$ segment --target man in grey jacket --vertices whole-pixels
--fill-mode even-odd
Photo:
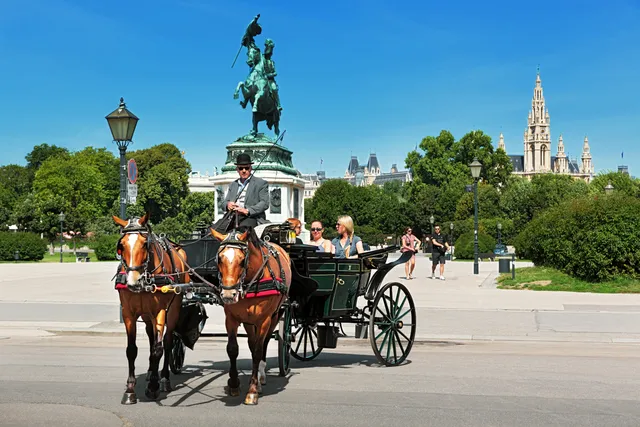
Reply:
[[[244,153],[238,155],[235,163],[239,178],[231,183],[224,201],[224,205],[228,211],[235,211],[240,215],[238,222],[240,226],[254,226],[266,222],[266,217],[265,212],[269,206],[269,196],[268,183],[264,180],[254,175],[249,179],[251,175],[253,162],[248,154]],[[240,191],[242,192],[238,198]]]

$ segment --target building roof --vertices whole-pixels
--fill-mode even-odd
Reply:
[[[380,169],[380,168],[377,157],[375,153],[371,153],[367,164],[367,168],[370,172],[373,169]]]
[[[509,157],[513,166],[513,172],[524,172],[524,155],[509,155]]]

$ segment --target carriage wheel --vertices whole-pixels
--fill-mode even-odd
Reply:
[[[300,322],[295,322],[292,333],[294,344],[292,344],[291,355],[298,360],[303,361],[310,361],[319,355],[323,349],[318,346],[318,339],[316,326],[315,324],[311,325],[305,321]]]
[[[416,312],[413,300],[408,290],[403,284],[395,282],[387,284],[377,292],[371,307],[371,316],[369,322],[369,337],[375,355],[379,362],[387,366],[395,366],[400,364],[406,359],[414,343],[416,327]]]
[[[170,365],[170,369],[173,374],[180,374],[183,368],[186,350],[186,347],[182,341],[180,336],[174,332],[173,336],[172,349],[172,356]]]
[[[288,375],[290,371],[291,340],[291,308],[287,305],[284,310],[279,321],[278,332],[278,353],[279,375],[284,376]]]

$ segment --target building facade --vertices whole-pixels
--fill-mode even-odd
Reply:
[[[390,172],[382,172],[376,154],[370,153],[367,165],[360,165],[357,156],[352,156],[344,175],[343,178],[353,185],[360,186],[376,185],[381,186],[386,182],[391,181],[399,181],[402,183],[408,182],[412,180],[411,171],[399,171],[395,163],[392,166]]]
[[[594,174],[594,168],[588,139],[585,135],[582,147],[582,153],[580,161],[576,158],[572,159],[567,156],[562,135],[558,139],[557,152],[556,156],[551,156],[552,142],[550,126],[550,114],[545,102],[539,70],[538,69],[534,90],[532,102],[523,139],[524,155],[509,155],[513,168],[513,174],[525,177],[529,179],[536,174],[549,173],[566,174],[585,181],[590,182]],[[501,148],[507,152],[502,132],[499,138],[498,148]]]

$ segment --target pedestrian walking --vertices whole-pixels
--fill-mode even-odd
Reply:
[[[413,235],[411,226],[405,230],[405,235],[402,236],[402,243],[401,252],[412,252],[411,258],[405,263],[405,267],[406,279],[409,280],[413,279],[412,273],[415,267],[415,254],[419,249],[420,243],[418,239]]]

